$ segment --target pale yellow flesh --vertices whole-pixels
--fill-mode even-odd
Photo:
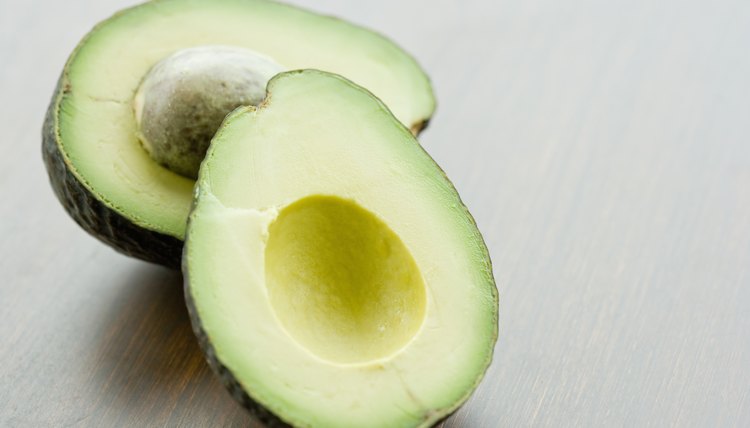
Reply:
[[[282,75],[271,82],[269,104],[258,110],[238,111],[228,119],[213,144],[199,178],[197,202],[190,221],[185,257],[190,292],[202,325],[220,359],[253,398],[289,422],[303,426],[336,427],[427,426],[449,413],[469,395],[489,363],[496,334],[497,299],[487,253],[477,230],[449,182],[411,136],[375,99],[343,79],[312,71]],[[404,322],[386,326],[390,338],[373,340],[371,328],[401,312]],[[375,291],[376,298],[351,294],[349,286],[360,286],[364,295]],[[318,301],[294,301],[295,296],[306,293]],[[361,322],[362,329],[346,330],[346,322]],[[385,241],[393,248],[389,253],[376,248]],[[367,299],[384,309],[376,312],[367,307]],[[351,308],[336,307],[336,300],[347,300]],[[293,218],[303,208],[311,218]],[[340,223],[339,236],[331,227]],[[364,338],[374,342],[363,346]]]
[[[403,123],[410,125],[429,118],[434,108],[434,101],[428,80],[414,60],[389,41],[373,33],[335,19],[319,16],[277,3],[257,0],[155,0],[117,15],[96,28],[82,43],[69,61],[62,84],[65,91],[60,101],[58,124],[62,151],[77,178],[107,205],[140,226],[182,239],[192,194],[192,181],[169,171],[152,161],[137,141],[132,99],[141,79],[154,64],[177,50],[200,45],[224,45],[248,48],[270,57],[288,69],[315,68],[342,74],[368,88],[385,101]]]
[[[279,320],[296,341],[319,357],[335,363],[352,363],[365,362],[388,357],[405,345],[416,333],[423,321],[426,301],[424,284],[419,271],[411,255],[398,237],[379,219],[353,202],[331,196],[312,196],[285,207],[270,228],[265,254],[266,283],[270,301]]]

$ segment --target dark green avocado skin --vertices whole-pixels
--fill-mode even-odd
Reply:
[[[42,154],[51,185],[57,197],[69,215],[85,230],[90,234],[119,252],[129,256],[175,269],[179,269],[183,242],[177,238],[142,228],[108,207],[85,187],[72,173],[61,152],[58,142],[57,128],[59,91],[66,91],[62,77],[59,83],[46,114],[42,134]]]
[[[203,328],[195,307],[194,301],[190,292],[189,280],[186,268],[183,268],[185,290],[185,299],[194,333],[197,338],[206,360],[214,372],[219,378],[221,382],[235,400],[248,410],[251,415],[262,423],[266,428],[289,428],[292,426],[279,418],[259,403],[253,400],[242,387],[233,374],[217,357],[211,342]]]

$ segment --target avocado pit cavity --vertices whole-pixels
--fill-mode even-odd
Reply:
[[[388,358],[406,345],[417,333],[424,320],[426,303],[425,287],[421,273],[410,252],[396,233],[374,214],[353,201],[333,196],[316,195],[304,198],[285,207],[270,227],[265,254],[265,274],[270,302],[277,316],[288,332],[301,345],[320,358],[337,364],[355,364]]]
[[[138,136],[144,148],[154,161],[183,176],[195,179],[210,142],[226,115],[239,106],[258,105],[264,100],[267,81],[284,69],[271,59],[251,50],[237,47],[216,45],[194,47],[180,50],[156,63],[144,77],[135,95],[133,104]]]

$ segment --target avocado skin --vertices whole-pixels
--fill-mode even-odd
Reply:
[[[149,262],[159,264],[172,269],[179,269],[183,242],[177,238],[142,228],[107,206],[86,188],[73,174],[61,151],[57,133],[58,109],[60,97],[69,90],[63,74],[58,83],[45,117],[42,133],[42,154],[51,185],[57,197],[67,212],[80,226],[90,234],[119,252]]]
[[[186,268],[183,268],[184,280],[184,288],[185,300],[194,333],[206,360],[213,371],[219,378],[222,384],[236,401],[251,413],[251,415],[268,428],[291,428],[292,426],[276,416],[262,405],[252,399],[242,387],[233,374],[217,357],[213,346],[211,342],[203,328],[190,292],[189,281]]]

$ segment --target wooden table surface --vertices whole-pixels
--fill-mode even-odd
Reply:
[[[493,363],[483,383],[466,406],[444,423],[445,427],[586,426],[750,426],[750,2],[740,1],[434,0],[356,2],[299,0],[299,4],[380,30],[414,53],[432,76],[440,107],[422,143],[449,175],[473,213],[491,251],[500,292],[500,334]],[[40,133],[44,111],[64,61],[79,39],[98,21],[132,2],[125,0],[0,0],[0,292],[0,426],[44,427],[49,426],[250,426],[253,421],[226,393],[208,369],[190,331],[178,273],[125,258],[83,233],[66,215],[51,192],[41,160]]]

